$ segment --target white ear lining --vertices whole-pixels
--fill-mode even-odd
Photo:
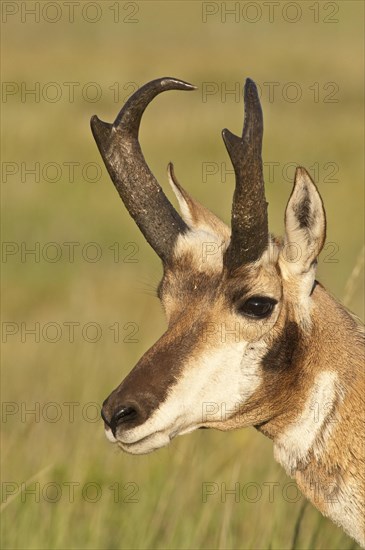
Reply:
[[[172,166],[171,162],[168,166],[167,174],[169,183],[178,201],[181,214],[184,220],[189,226],[193,226],[193,222],[189,206],[182,192],[182,189],[178,187],[176,180],[173,179],[172,172]]]
[[[317,188],[304,168],[298,168],[296,172],[294,188],[287,206],[285,216],[285,225],[286,233],[283,251],[281,255],[283,260],[287,262],[287,270],[297,274],[307,272],[315,265],[315,261],[323,246],[325,238],[325,231],[326,225],[323,204]]]
[[[192,230],[202,230],[209,234],[214,235],[218,240],[225,241],[230,239],[230,228],[208,209],[197,201],[186,191],[185,191],[176,178],[172,163],[169,163],[168,168],[168,179],[174,193],[178,201],[182,216],[184,220]]]

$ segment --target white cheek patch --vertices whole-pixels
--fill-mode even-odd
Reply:
[[[167,433],[170,438],[183,433],[187,433],[210,421],[223,422],[229,418],[257,389],[260,385],[262,380],[260,364],[260,360],[265,351],[258,345],[248,345],[245,341],[208,352],[203,356],[187,364],[179,381],[172,388],[166,400],[143,425],[122,434],[123,443],[134,443],[154,433]]]
[[[299,417],[295,419],[291,425],[278,437],[274,444],[274,455],[276,459],[286,470],[289,475],[293,475],[297,467],[299,462],[306,464],[309,459],[309,453],[312,449],[316,454],[321,454],[321,450],[318,446],[324,447],[325,441],[331,436],[331,429],[327,428],[325,433],[323,433],[323,426],[332,408],[337,395],[336,390],[337,373],[330,371],[322,371],[315,379],[313,388],[309,396]],[[323,437],[319,438],[320,433]]]

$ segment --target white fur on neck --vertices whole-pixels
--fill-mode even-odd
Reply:
[[[318,437],[321,433],[325,440],[330,437],[331,432],[331,428],[326,429],[326,433],[322,434],[325,421],[331,412],[336,396],[336,382],[338,377],[337,373],[330,371],[322,371],[316,377],[310,394],[300,414],[276,440],[274,443],[274,455],[276,459],[286,470],[289,475],[294,475],[299,463],[302,465],[307,463],[309,459],[309,454],[312,449],[316,456],[322,453],[320,447],[324,443],[322,439]]]

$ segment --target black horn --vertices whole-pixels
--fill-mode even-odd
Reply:
[[[145,161],[138,139],[139,128],[142,116],[149,103],[161,92],[169,90],[194,90],[195,86],[183,81],[172,78],[166,77],[149,82],[134,93],[121,110],[113,124],[100,121],[96,115],[91,118],[91,127],[93,135],[110,176],[118,192],[130,214],[136,222],[148,242],[164,262],[168,261],[178,235],[187,230],[186,224],[172,206]]]
[[[231,224],[232,232],[231,240],[224,257],[224,262],[227,268],[231,270],[249,262],[257,261],[268,245],[268,228],[267,205],[265,197],[262,160],[263,116],[256,85],[252,80],[247,79],[244,88],[244,100],[245,112],[242,138],[233,134],[227,129],[223,130],[222,135],[235,172],[236,182],[233,200]]]

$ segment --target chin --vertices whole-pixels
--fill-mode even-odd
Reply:
[[[106,438],[111,442],[118,445],[119,448],[126,453],[134,455],[147,454],[166,446],[169,444],[172,438],[167,433],[159,432],[150,435],[138,440],[131,442],[124,441],[117,436],[115,438],[110,430],[105,430]]]
[[[131,433],[127,439],[126,434],[118,435],[118,432],[115,437],[110,429],[105,429],[105,434],[108,440],[114,444],[117,444],[120,449],[128,454],[137,455],[148,454],[154,451],[167,446],[175,437],[189,433],[196,430],[199,427],[204,427],[202,426],[196,426],[192,427],[189,427],[180,431],[171,433],[159,431],[134,441]]]

